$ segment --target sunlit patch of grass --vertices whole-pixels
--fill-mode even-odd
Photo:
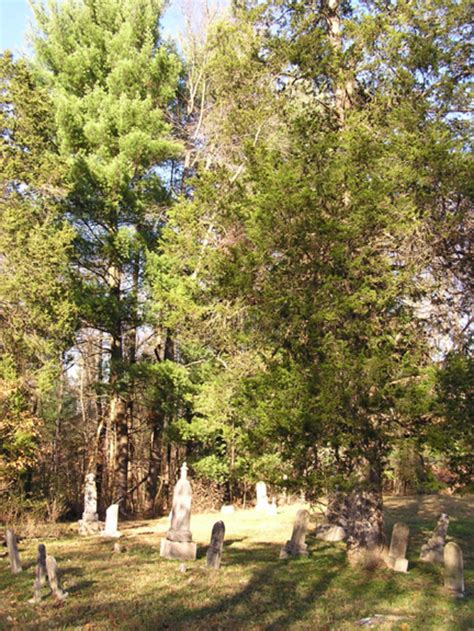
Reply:
[[[474,628],[473,498],[388,498],[386,502],[387,530],[389,535],[394,521],[405,521],[410,525],[409,574],[398,574],[387,569],[367,570],[351,568],[347,562],[344,543],[328,544],[308,536],[309,557],[296,560],[279,560],[279,549],[291,535],[292,523],[299,506],[284,507],[274,519],[248,509],[224,516],[226,535],[222,567],[218,572],[206,570],[205,553],[213,523],[223,517],[215,512],[192,516],[192,532],[199,545],[198,561],[186,563],[186,572],[180,572],[180,563],[160,559],[159,544],[168,527],[168,519],[123,523],[122,554],[113,554],[113,541],[98,537],[84,537],[68,534],[58,540],[46,540],[47,551],[56,557],[69,598],[58,606],[44,588],[44,600],[34,607],[27,602],[32,595],[37,540],[24,540],[19,548],[25,570],[15,577],[9,572],[7,559],[0,559],[0,629],[30,631],[49,629],[100,631],[115,629],[127,631],[243,629],[249,630],[306,629],[343,631],[358,628],[355,621],[374,614],[404,615],[405,620],[387,622],[376,628],[418,631],[453,631]],[[420,545],[433,527],[442,509],[452,516],[448,535],[461,544],[464,552],[468,597],[456,602],[443,592],[442,568],[421,563],[418,559]]]

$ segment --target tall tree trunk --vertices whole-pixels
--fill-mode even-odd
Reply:
[[[158,487],[158,479],[161,471],[162,455],[162,430],[163,420],[158,418],[158,414],[152,421],[153,425],[150,441],[149,465],[145,487],[145,513],[147,517],[153,517],[155,514],[155,503]]]
[[[145,514],[150,517],[154,516],[155,510],[156,497],[158,488],[158,479],[162,470],[162,466],[166,461],[167,446],[163,442],[163,431],[166,427],[167,421],[166,415],[161,410],[161,401],[154,401],[148,415],[152,430],[150,440],[149,467],[145,487]],[[175,347],[173,339],[169,331],[166,336],[162,357],[158,355],[159,359],[174,361],[175,357]]]
[[[111,393],[109,403],[110,407],[109,416],[110,427],[115,429],[116,442],[114,472],[114,483],[113,502],[120,502],[120,511],[123,515],[127,512],[126,506],[128,482],[129,444],[129,435],[127,405],[127,399],[122,390],[123,386],[121,382],[124,370],[124,359],[122,321],[118,316],[111,333],[111,347],[110,378],[109,382]],[[110,294],[114,298],[117,309],[121,303],[121,288],[122,272],[119,266],[110,266],[109,271],[109,278]]]

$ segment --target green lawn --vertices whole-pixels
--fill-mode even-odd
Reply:
[[[474,630],[474,498],[427,496],[419,498],[386,498],[386,517],[388,534],[394,521],[403,520],[410,525],[409,574],[399,574],[383,569],[369,571],[351,568],[346,561],[344,544],[327,544],[308,537],[310,557],[292,561],[279,561],[280,546],[289,538],[294,517],[299,506],[284,507],[275,518],[263,517],[251,510],[223,516],[226,526],[226,539],[222,566],[219,572],[207,571],[205,561],[205,550],[213,523],[222,517],[217,513],[194,514],[191,524],[194,538],[199,544],[198,561],[187,563],[185,573],[180,571],[178,562],[162,560],[159,555],[159,541],[168,528],[168,519],[131,522],[119,525],[125,536],[120,540],[127,550],[121,554],[112,554],[113,542],[99,537],[78,538],[75,528],[59,539],[43,539],[49,553],[55,556],[62,571],[63,586],[71,593],[65,603],[57,603],[48,595],[38,606],[27,603],[32,594],[37,540],[22,540],[20,550],[24,571],[15,577],[10,573],[7,558],[0,559],[0,628],[22,630],[59,629],[95,631],[113,629],[148,631],[161,629],[180,630],[256,630],[289,629],[340,630],[364,628],[354,624],[360,619],[374,614],[401,615],[406,619],[382,624],[376,628],[429,631]],[[462,600],[454,600],[443,592],[442,568],[419,563],[417,559],[421,545],[435,524],[437,515],[443,510],[450,514],[449,538],[461,544],[464,554],[467,597]]]

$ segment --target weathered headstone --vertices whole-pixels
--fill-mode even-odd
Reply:
[[[448,542],[444,549],[444,566],[445,568],[444,583],[445,588],[454,595],[458,597],[464,597],[464,578],[463,555],[462,550],[459,545],[453,542]]]
[[[181,476],[174,489],[171,516],[171,526],[167,534],[166,539],[161,539],[160,552],[161,556],[168,559],[191,560],[195,560],[197,551],[196,543],[192,542],[192,534],[190,530],[191,507],[192,501],[192,490],[190,482],[187,479],[187,466],[185,462],[181,468]]]
[[[103,524],[98,520],[97,505],[97,491],[94,473],[86,474],[84,500],[84,510],[81,521],[79,519],[79,534],[84,535],[97,534],[101,529]]]
[[[219,569],[221,561],[225,532],[225,525],[223,521],[217,521],[214,525],[212,530],[210,544],[207,553],[207,567],[214,569]]]
[[[298,511],[296,517],[291,538],[280,551],[280,558],[283,559],[294,556],[307,556],[307,545],[305,542],[306,532],[308,528],[309,516],[309,512],[303,509]]]
[[[321,524],[317,526],[315,531],[316,539],[328,542],[339,542],[345,540],[347,535],[345,530],[342,526],[331,524]]]
[[[449,517],[446,513],[442,513],[439,518],[436,526],[432,534],[427,543],[422,546],[420,554],[420,560],[424,562],[435,563],[443,563],[444,557],[444,550],[449,522]]]
[[[34,590],[34,594],[33,598],[29,600],[29,603],[36,603],[40,602],[41,598],[41,588],[46,582],[47,575],[46,560],[46,549],[44,544],[39,544],[38,547],[37,563],[35,573]]]
[[[255,508],[260,511],[261,510],[266,511],[269,507],[269,503],[267,493],[266,485],[264,481],[259,481],[256,485],[256,504]]]
[[[398,522],[393,527],[389,554],[386,563],[393,570],[401,572],[407,572],[408,566],[408,559],[405,558],[408,545],[409,533],[409,528],[405,523]]]
[[[121,533],[117,529],[118,522],[119,504],[112,504],[107,508],[106,513],[106,517],[105,528],[102,534],[103,536],[112,537],[116,538],[121,536]]]
[[[69,595],[68,592],[63,590],[60,583],[59,579],[59,575],[57,563],[54,557],[50,555],[47,555],[46,560],[46,567],[49,584],[53,595],[59,600],[64,600]]]
[[[21,572],[22,570],[19,553],[17,545],[17,539],[15,533],[10,529],[6,529],[6,541],[11,571],[14,574]]]

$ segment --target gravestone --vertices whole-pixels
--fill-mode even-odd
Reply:
[[[399,522],[394,525],[392,532],[392,534],[389,554],[386,562],[389,567],[396,571],[403,572],[407,572],[408,566],[408,559],[405,558],[408,544],[409,534],[409,528],[406,524]]]
[[[97,505],[97,491],[95,479],[95,475],[92,473],[86,474],[84,500],[84,510],[81,521],[79,519],[79,534],[86,535],[97,534],[101,529],[103,524],[98,520]]]
[[[106,513],[106,517],[105,528],[102,534],[103,536],[112,537],[116,538],[121,537],[121,533],[117,529],[118,522],[119,504],[112,504],[107,508]]]
[[[444,549],[449,521],[449,517],[446,513],[442,513],[439,518],[436,526],[432,534],[427,543],[422,546],[420,554],[420,560],[424,562],[435,563],[443,563],[444,557]]]
[[[444,585],[447,590],[455,596],[460,597],[464,597],[464,578],[463,555],[462,550],[459,545],[453,542],[448,542],[444,549],[444,565],[445,569],[444,580]]]
[[[269,516],[275,516],[278,514],[276,500],[275,498],[272,498],[272,503],[270,504],[269,505],[266,511],[266,514]]]
[[[57,563],[53,556],[48,555],[46,558],[46,568],[48,579],[52,594],[59,600],[64,600],[69,595],[68,592],[63,590],[60,583],[59,578],[59,573]]]
[[[225,532],[225,525],[223,521],[217,521],[214,525],[212,530],[210,544],[207,553],[207,567],[214,569],[219,569],[220,567],[223,547]]]
[[[341,526],[333,524],[321,524],[316,527],[315,534],[317,539],[327,542],[339,542],[345,540],[347,535],[345,529]]]
[[[46,560],[46,549],[44,544],[39,544],[38,547],[37,563],[35,572],[34,591],[34,597],[27,602],[33,604],[37,603],[41,601],[41,588],[46,582],[47,575]]]
[[[256,485],[256,504],[255,509],[261,511],[259,510],[266,511],[269,507],[269,503],[267,493],[266,485],[264,481],[259,481]]]
[[[19,553],[17,545],[17,539],[15,533],[10,529],[6,529],[6,541],[11,571],[14,574],[20,573],[22,570]]]
[[[297,512],[296,518],[291,538],[282,548],[280,552],[280,559],[284,559],[297,556],[308,556],[307,545],[305,542],[306,532],[308,527],[309,517],[309,511],[302,509]]]
[[[190,529],[191,508],[192,500],[192,489],[190,483],[187,479],[187,466],[185,462],[181,468],[181,476],[174,489],[171,516],[171,526],[167,534],[166,539],[161,539],[160,552],[160,556],[168,559],[191,560],[196,560],[197,547],[196,543],[192,542],[192,535]]]
[[[235,511],[235,509],[233,505],[223,505],[220,512],[223,514],[233,514]]]

